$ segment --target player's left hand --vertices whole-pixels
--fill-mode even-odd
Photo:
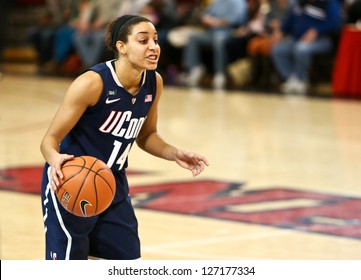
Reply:
[[[203,171],[205,166],[209,166],[209,164],[206,158],[202,156],[192,152],[188,152],[180,150],[177,150],[175,160],[177,164],[186,169],[188,169],[192,172],[193,176],[197,176],[198,175]]]

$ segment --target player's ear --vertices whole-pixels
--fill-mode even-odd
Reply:
[[[126,48],[126,46],[124,42],[122,41],[117,41],[116,43],[116,47],[119,53],[123,54],[124,56],[127,53]]]

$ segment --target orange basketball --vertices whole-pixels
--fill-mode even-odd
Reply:
[[[63,178],[60,182],[61,184],[57,189],[56,194],[61,205],[69,212],[77,216],[84,217],[89,217],[97,215],[101,213],[109,207],[114,197],[116,189],[116,185],[114,175],[108,166],[102,161],[94,157],[88,156],[79,156],[67,162],[62,166]]]

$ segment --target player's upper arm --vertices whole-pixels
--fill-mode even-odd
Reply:
[[[88,107],[96,104],[100,97],[103,85],[101,78],[98,74],[92,71],[88,71],[75,79],[68,89],[60,106],[56,114],[48,131],[48,134],[52,134],[55,138],[61,141],[65,136],[75,125]]]

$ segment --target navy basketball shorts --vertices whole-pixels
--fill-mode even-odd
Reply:
[[[85,260],[91,257],[104,259],[123,260],[140,259],[140,242],[138,234],[138,224],[131,201],[129,196],[125,199],[111,204],[109,208],[99,215],[92,217],[79,217],[67,212],[59,202],[49,182],[50,169],[47,164],[44,170],[42,184],[42,207],[44,223],[46,252],[45,259],[74,260]],[[123,182],[127,183],[126,178]]]

